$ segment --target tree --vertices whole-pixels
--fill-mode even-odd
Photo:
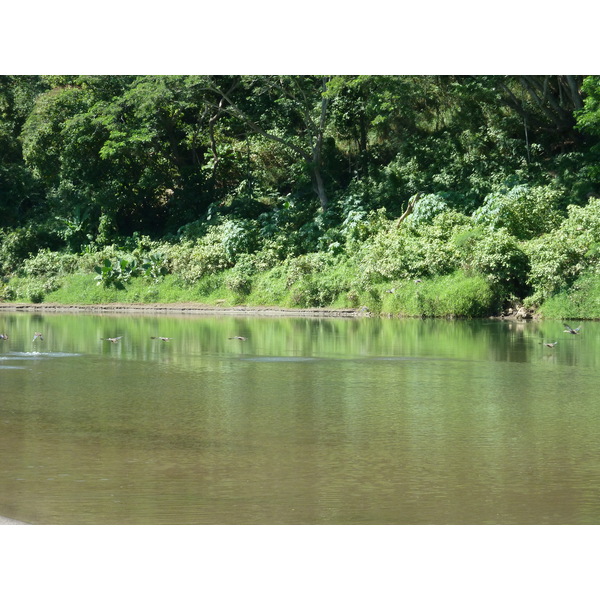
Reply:
[[[27,217],[32,210],[38,210],[41,199],[41,192],[23,159],[20,138],[21,129],[33,105],[35,97],[45,88],[42,78],[35,76],[0,76],[0,221],[3,227],[14,226]]]
[[[81,76],[52,82],[60,84],[38,98],[34,109],[26,122],[23,135],[26,160],[46,187],[58,214],[66,218],[80,206],[92,206],[95,223],[120,235],[130,235],[135,231],[159,236],[197,218],[210,202],[208,197],[202,202],[204,177],[202,166],[206,149],[198,108],[203,106],[196,78],[175,76],[111,77],[100,76],[86,77]]]
[[[582,91],[585,96],[582,105],[576,115],[578,129],[589,133],[597,138],[600,138],[600,76],[589,76],[584,79],[582,86]]]
[[[325,132],[328,119],[329,96],[327,95],[328,77],[273,76],[241,77],[228,82],[214,76],[206,78],[207,88],[217,96],[211,103],[214,114],[212,118],[213,123],[223,112],[242,122],[251,132],[277,143],[292,151],[304,161],[310,172],[314,191],[318,197],[322,211],[327,209],[329,202],[323,175],[323,153]]]

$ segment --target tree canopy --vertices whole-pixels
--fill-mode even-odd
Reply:
[[[292,199],[314,217],[319,211],[338,212],[359,196],[363,204],[400,213],[415,192],[447,194],[458,208],[474,211],[494,188],[509,180],[539,183],[562,180],[572,184],[570,202],[580,203],[597,185],[597,178],[590,179],[599,140],[598,77],[573,76],[270,76],[0,76],[0,211],[4,226],[22,226],[29,220],[73,219],[86,213],[88,233],[107,237],[131,235],[134,231],[158,237],[176,233],[183,225],[205,218],[209,210],[233,208],[248,215],[276,210]],[[576,179],[585,171],[588,185]]]

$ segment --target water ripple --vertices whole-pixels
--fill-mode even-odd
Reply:
[[[243,360],[253,362],[305,362],[314,361],[318,359],[307,357],[296,357],[274,356],[270,356],[268,357],[260,357],[244,358],[240,360]]]
[[[64,358],[81,356],[83,354],[77,353],[55,352],[16,352],[16,351],[4,356],[0,356],[0,360],[33,360],[43,358]]]

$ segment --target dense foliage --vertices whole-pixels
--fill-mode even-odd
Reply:
[[[600,224],[600,77],[575,76],[0,76],[0,300],[106,301],[118,298],[145,301],[196,300],[298,306],[368,306],[370,310],[399,314],[476,316],[496,312],[515,302],[536,307],[599,274]]]

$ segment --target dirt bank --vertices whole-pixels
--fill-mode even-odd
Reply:
[[[334,317],[353,317],[370,315],[366,310],[348,309],[327,309],[321,308],[299,309],[289,309],[278,307],[262,307],[242,306],[226,307],[200,304],[196,303],[152,304],[134,303],[130,304],[122,303],[91,305],[68,305],[44,303],[39,304],[19,303],[0,303],[0,311],[7,312],[55,312],[112,313],[167,314],[171,313],[184,314],[216,314],[266,316]]]

